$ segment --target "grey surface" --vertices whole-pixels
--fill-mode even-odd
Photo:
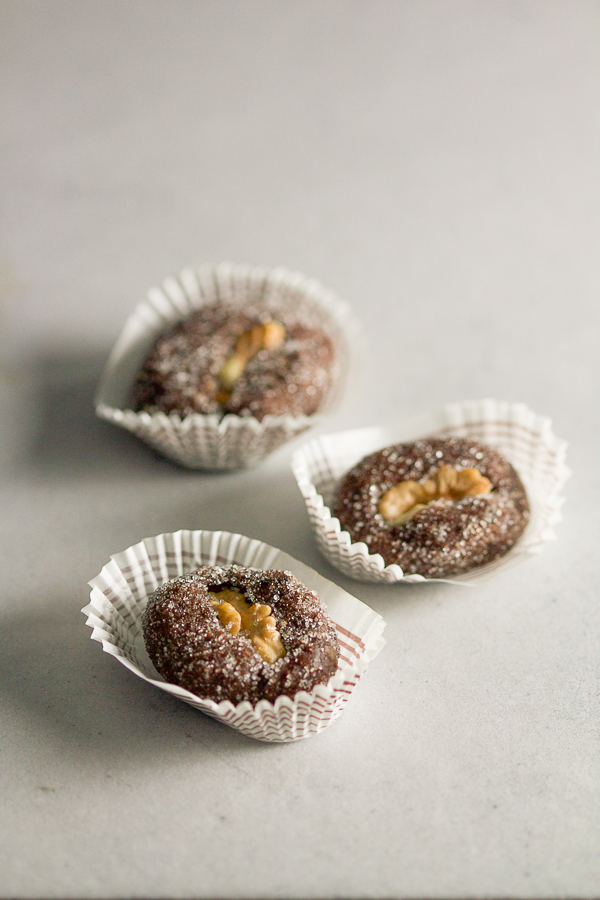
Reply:
[[[2,897],[588,897],[600,894],[598,691],[598,263],[600,8],[597,2],[178,2],[58,2],[1,4],[3,137],[1,283],[1,450],[0,889]],[[383,424],[460,399],[488,396],[521,401],[553,419],[556,434],[570,441],[571,478],[558,539],[542,555],[478,588],[361,586],[338,575],[316,554],[285,449],[253,472],[209,476],[182,471],[94,417],[90,405],[101,365],[129,311],[150,285],[189,264],[225,260],[288,266],[319,278],[351,303],[363,320],[367,350],[358,382],[325,430]],[[322,735],[293,746],[265,746],[244,738],[137,680],[91,641],[79,609],[88,601],[86,585],[113,553],[151,534],[183,527],[236,530],[277,545],[371,604],[388,622],[386,647],[367,673],[342,718]]]

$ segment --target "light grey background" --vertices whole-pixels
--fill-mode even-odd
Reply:
[[[487,2],[455,0],[312,2],[45,2],[2,2],[0,61],[3,117],[0,414],[1,418],[0,783],[0,890],[3,897],[317,897],[591,897],[600,894],[598,691],[598,382],[600,6],[597,2]],[[128,313],[150,285],[190,264],[223,260],[287,266],[317,277],[350,302],[363,322],[367,350],[355,387],[324,430],[390,423],[453,400],[490,396],[527,403],[570,442],[571,479],[558,538],[542,555],[478,588],[365,586],[341,577],[316,554],[286,448],[254,471],[211,476],[181,470],[93,416],[92,397],[101,366]],[[281,547],[370,604],[387,619],[387,646],[368,672],[340,721],[315,739],[284,747],[254,743],[140,682],[92,643],[79,610],[87,601],[86,583],[114,553],[146,536],[182,527],[240,531]]]

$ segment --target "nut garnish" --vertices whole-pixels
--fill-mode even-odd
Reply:
[[[457,469],[444,465],[436,472],[432,478],[422,482],[411,480],[400,482],[383,494],[378,505],[378,511],[388,524],[396,526],[402,525],[423,509],[431,502],[438,499],[451,500],[458,500],[464,497],[490,493],[492,486],[490,480],[485,477],[475,468]]]
[[[263,350],[274,350],[281,346],[285,339],[285,329],[282,324],[274,320],[270,320],[263,323],[259,323],[249,330],[241,334],[236,343],[234,353],[226,359],[221,368],[218,376],[221,389],[216,398],[221,404],[226,403],[236,382],[242,374],[249,361],[258,353]]]
[[[250,639],[255,649],[265,662],[271,664],[285,655],[286,651],[280,639],[280,635],[277,629],[275,619],[271,614],[271,609],[268,605],[255,603],[251,605],[247,603],[242,593],[228,589],[215,592],[209,591],[210,601],[216,611],[222,626],[232,635],[240,634]]]

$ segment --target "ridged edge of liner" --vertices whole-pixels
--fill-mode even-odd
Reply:
[[[539,552],[546,541],[556,539],[553,526],[562,519],[560,510],[564,502],[561,492],[571,472],[565,462],[567,443],[554,435],[549,418],[537,415],[524,404],[485,399],[448,404],[437,413],[424,415],[390,427],[372,428],[321,436],[305,444],[294,453],[291,465],[306,506],[318,548],[330,563],[346,575],[358,581],[387,584],[438,581],[466,585],[486,580],[497,572],[518,563]],[[502,558],[463,575],[440,579],[431,579],[417,574],[405,575],[399,565],[386,565],[380,554],[371,554],[364,542],[353,543],[349,533],[342,530],[339,520],[332,516],[329,506],[335,486],[341,477],[365,455],[392,444],[435,435],[451,437],[468,436],[499,449],[518,471],[526,488],[531,508],[531,517],[524,534],[514,547]]]
[[[238,534],[184,530],[145,539],[115,555],[89,583],[91,588],[90,603],[82,609],[87,624],[92,630],[91,639],[100,643],[103,649],[139,677],[252,738],[268,742],[287,742],[307,738],[321,731],[337,719],[365,670],[385,644],[382,634],[385,627],[385,620],[366,605],[308,567],[276,548]],[[202,565],[228,565],[232,563],[264,569],[282,568],[291,571],[322,599],[337,628],[342,654],[338,670],[326,685],[319,685],[310,692],[299,692],[294,698],[280,697],[273,704],[262,700],[254,707],[248,702],[235,705],[226,700],[218,704],[211,700],[197,697],[185,689],[165,682],[156,672],[145,651],[141,622],[141,616],[149,595],[162,583]]]
[[[322,416],[337,404],[348,380],[352,359],[360,354],[360,328],[348,305],[316,280],[280,267],[275,269],[222,263],[185,269],[176,277],[168,277],[160,286],[151,288],[129,317],[110,355],[101,378],[96,397],[96,412],[99,417],[129,431],[171,459],[186,467],[213,470],[236,469],[255,465],[275,450],[321,420]],[[253,417],[192,415],[182,418],[175,414],[136,412],[126,407],[133,381],[158,335],[172,325],[203,305],[218,300],[235,303],[244,300],[263,302],[268,305],[305,303],[329,330],[336,345],[339,368],[336,377],[336,386],[321,408],[311,416],[267,416],[260,422]]]

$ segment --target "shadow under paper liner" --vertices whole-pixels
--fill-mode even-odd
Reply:
[[[11,430],[16,431],[10,467],[41,475],[87,477],[97,474],[127,474],[131,472],[150,471],[177,473],[183,471],[128,433],[100,420],[95,413],[95,393],[109,352],[74,352],[46,349],[37,356],[10,366],[2,388],[12,394],[13,402],[8,404]]]

